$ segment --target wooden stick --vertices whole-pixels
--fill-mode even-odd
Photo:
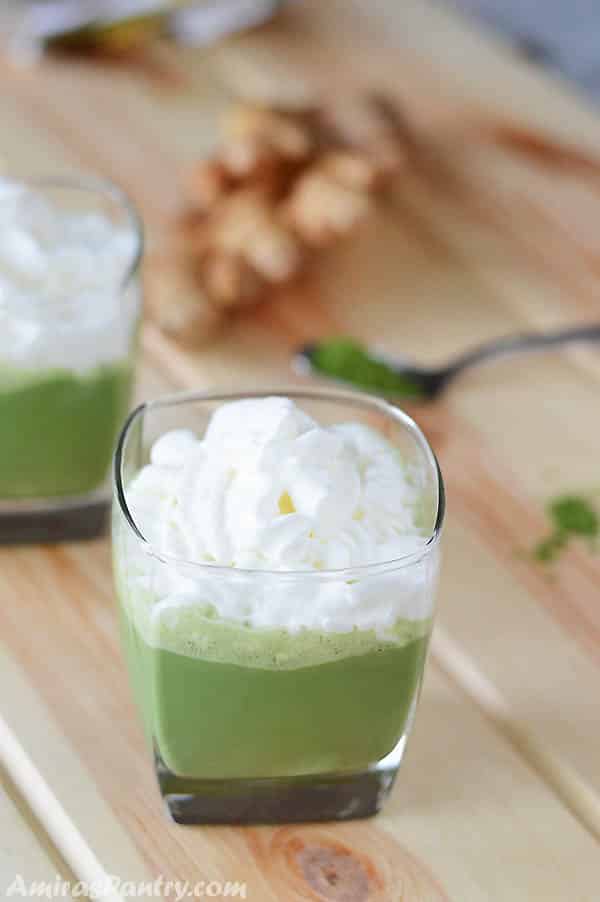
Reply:
[[[95,889],[99,893],[94,897],[107,902],[123,902],[123,896],[111,889],[111,878],[98,859],[75,824],[69,816],[7,723],[0,714],[0,759],[9,776],[70,867],[82,882]],[[108,892],[102,892],[100,888],[106,888]]]

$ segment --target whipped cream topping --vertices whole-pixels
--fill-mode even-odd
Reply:
[[[127,357],[139,309],[139,287],[132,283],[125,296],[120,287],[136,252],[137,236],[132,229],[118,226],[102,213],[68,211],[53,205],[35,190],[21,183],[2,179],[0,183],[0,365],[29,369],[64,367],[83,372],[101,364],[119,361]]]
[[[255,626],[276,626],[288,629],[312,628],[321,630],[390,629],[400,617],[421,618],[431,615],[431,554],[410,566],[348,579],[330,574],[309,584],[300,572],[288,580],[276,580],[277,573],[263,581],[242,579],[235,568],[274,571],[324,571],[391,561],[424,549],[427,538],[418,524],[423,492],[420,474],[402,461],[397,450],[378,433],[363,425],[351,423],[322,427],[287,398],[272,397],[226,403],[215,412],[202,439],[185,429],[165,433],[152,447],[149,464],[138,473],[126,491],[133,519],[156,553],[170,559],[232,567],[229,579],[220,571],[159,562],[132,541],[127,544],[125,567],[137,570],[139,587],[152,590],[158,603],[151,616],[173,618],[173,612],[194,605],[207,606],[223,617]]]

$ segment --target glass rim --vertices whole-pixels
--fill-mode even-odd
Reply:
[[[131,230],[135,237],[135,247],[132,258],[119,282],[119,291],[121,295],[126,291],[139,269],[143,254],[145,241],[143,223],[139,212],[127,193],[119,186],[107,178],[84,175],[78,176],[60,175],[22,176],[9,174],[1,177],[6,181],[24,185],[33,189],[58,189],[75,190],[108,197],[117,203],[126,212]]]
[[[382,398],[360,392],[291,386],[238,391],[234,390],[211,392],[185,391],[167,395],[139,404],[128,416],[119,435],[113,461],[113,485],[114,495],[129,528],[148,554],[166,564],[183,566],[214,575],[224,575],[243,578],[308,579],[326,580],[331,579],[344,579],[387,572],[418,563],[429,555],[439,543],[445,518],[446,496],[443,478],[437,458],[428,440],[414,419],[402,409]],[[436,478],[437,506],[434,524],[423,545],[420,549],[386,561],[356,565],[351,567],[316,570],[276,570],[238,567],[191,560],[157,550],[144,535],[136,523],[128,506],[123,478],[123,455],[128,434],[134,423],[147,411],[197,402],[222,402],[269,397],[271,396],[351,404],[376,410],[403,427],[415,438]]]

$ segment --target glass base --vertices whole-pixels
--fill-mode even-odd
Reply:
[[[61,498],[38,500],[4,500],[0,502],[0,544],[53,543],[80,540],[89,540],[104,535],[108,528],[110,503],[105,494],[88,495],[77,498]]]
[[[207,780],[180,777],[170,771],[159,756],[155,753],[155,768],[161,793],[171,817],[176,823],[186,825],[236,825],[292,823],[356,819],[373,816],[379,811],[390,793],[403,755],[406,742],[406,734],[397,744],[393,751],[378,763],[361,772],[327,773],[292,777]]]

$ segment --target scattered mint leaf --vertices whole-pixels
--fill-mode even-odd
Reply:
[[[596,511],[585,497],[575,495],[564,495],[552,500],[546,508],[553,524],[553,531],[536,545],[533,551],[534,558],[543,563],[548,563],[554,561],[558,555],[567,545],[572,537],[584,537],[590,540],[593,548],[594,542],[600,534],[600,519]]]
[[[567,535],[561,532],[557,532],[552,534],[537,544],[534,550],[534,555],[537,560],[544,563],[553,561],[567,542]]]
[[[548,509],[557,530],[583,536],[594,537],[598,535],[600,527],[598,515],[585,498],[574,496],[563,496],[551,502]]]

